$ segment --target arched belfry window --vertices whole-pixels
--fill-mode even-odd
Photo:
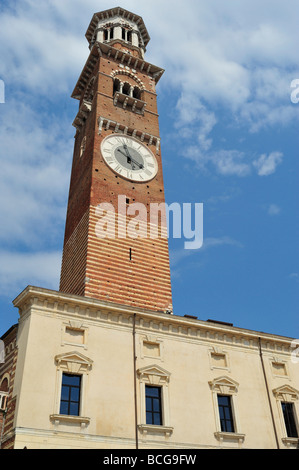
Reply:
[[[122,27],[122,39],[127,42],[130,43],[132,43],[132,31],[127,29],[127,28]]]
[[[139,100],[141,99],[141,89],[140,91],[139,87],[135,86],[133,90],[133,97]]]
[[[131,88],[130,84],[126,82],[125,84],[124,82],[123,90],[123,94],[130,96],[130,92]]]
[[[137,77],[131,76],[131,74],[120,71],[118,72],[119,78],[112,74],[113,80],[113,93],[114,101],[113,99],[114,106],[118,106],[138,114],[143,114],[146,103],[142,100],[144,99],[143,94],[145,88],[143,84]],[[127,75],[130,77],[130,81],[134,81],[136,83],[129,83],[123,75]]]
[[[104,40],[107,41],[112,40],[114,37],[114,28],[112,27],[106,27],[104,30]]]
[[[115,80],[114,78],[113,87],[113,96],[116,92],[120,92],[121,90],[121,84],[120,80],[116,78]]]

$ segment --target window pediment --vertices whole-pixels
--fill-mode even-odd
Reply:
[[[168,382],[169,382],[170,376],[170,372],[169,372],[157,365],[152,365],[139,369],[137,372],[140,379],[145,382],[151,384],[162,385]]]
[[[64,353],[55,357],[56,364],[57,362],[58,367],[71,373],[77,374],[86,372],[85,373],[91,369],[93,361],[80,353],[73,351],[75,352]]]
[[[217,378],[212,381],[209,382],[211,389],[217,393],[222,394],[233,394],[237,393],[239,384],[235,381],[228,377],[224,376]]]
[[[277,399],[282,401],[289,402],[298,400],[299,396],[299,391],[292,387],[288,385],[284,385],[273,390],[273,393]]]

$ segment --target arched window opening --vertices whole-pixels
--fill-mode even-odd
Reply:
[[[108,27],[104,29],[104,41],[108,41],[113,39],[114,37],[114,28],[112,27]]]
[[[130,43],[132,43],[132,31],[127,29],[123,27],[122,30],[122,39],[127,42]]]
[[[120,91],[120,85],[121,83],[119,79],[114,79],[113,88],[113,96],[115,93]]]
[[[125,83],[123,87],[123,94],[130,96],[130,92],[131,86],[130,87],[129,83]]]
[[[5,377],[0,384],[0,409],[1,411],[5,411],[7,406],[8,392],[9,385],[8,381],[9,380]]]
[[[134,87],[133,92],[133,97],[139,100],[141,99],[141,91],[138,87]]]
[[[0,391],[2,392],[8,392],[8,379],[6,378],[5,377],[1,383],[0,387]]]

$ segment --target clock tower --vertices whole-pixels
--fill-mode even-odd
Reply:
[[[164,70],[145,61],[145,50],[150,39],[142,17],[118,7],[94,14],[86,33],[91,51],[71,97],[79,100],[79,109],[73,124],[76,129],[63,252],[60,285],[60,291],[73,294],[160,312],[172,312],[172,302],[164,192],[158,118],[156,86]]]

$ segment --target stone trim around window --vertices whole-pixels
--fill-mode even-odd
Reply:
[[[273,393],[276,399],[280,424],[282,435],[281,439],[283,443],[286,447],[297,448],[299,441],[299,439],[295,437],[288,437],[283,414],[282,407],[282,402],[294,403],[295,418],[297,429],[299,433],[299,425],[297,417],[299,413],[298,409],[299,403],[299,391],[287,384],[285,384],[273,390]]]
[[[86,404],[86,394],[88,375],[92,367],[93,361],[82,354],[75,351],[65,353],[55,356],[56,368],[56,383],[54,411],[50,416],[50,420],[54,423],[55,426],[68,423],[79,424],[82,431],[89,424],[90,418],[86,416],[85,410]],[[60,409],[62,378],[63,372],[76,375],[81,375],[80,406],[80,411],[79,416],[63,415],[59,413]]]
[[[140,412],[138,429],[144,436],[148,434],[163,434],[168,437],[173,433],[173,427],[170,426],[169,403],[169,392],[168,387],[170,379],[170,373],[164,369],[157,365],[151,365],[137,370],[137,375],[139,379],[140,393]],[[145,386],[148,385],[157,386],[161,387],[162,405],[162,417],[163,423],[161,426],[157,425],[152,425],[146,424],[146,414],[145,391]]]
[[[215,421],[216,427],[216,431],[214,434],[215,438],[222,443],[226,441],[234,441],[238,442],[240,448],[241,447],[246,435],[240,432],[240,425],[238,417],[237,396],[239,385],[238,383],[230,378],[225,376],[221,376],[208,383],[212,392],[212,398],[214,410]],[[231,402],[234,424],[235,432],[222,432],[221,427],[219,414],[218,399],[218,394],[223,395],[229,395],[231,398]]]
[[[86,417],[78,416],[73,416],[56,414],[52,414],[51,416],[50,414],[50,420],[55,424],[53,425],[58,426],[60,424],[64,424],[69,423],[76,424],[80,425],[82,431],[90,422],[90,418]]]

